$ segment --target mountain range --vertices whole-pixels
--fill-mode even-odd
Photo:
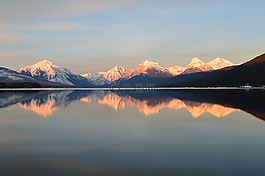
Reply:
[[[182,75],[169,79],[167,83],[162,86],[167,87],[222,87],[232,87],[247,86],[260,87],[264,87],[265,83],[265,54],[256,57],[242,64],[235,66],[230,66],[220,69],[209,72],[203,72],[192,74]]]
[[[240,86],[248,84],[256,86],[261,86],[265,85],[265,79],[261,76],[265,73],[264,69],[265,63],[265,54],[264,54],[240,65],[237,65],[223,58],[217,58],[207,63],[204,62],[197,58],[192,58],[189,64],[184,67],[178,65],[167,67],[162,67],[159,63],[146,60],[139,64],[137,68],[127,70],[121,66],[116,66],[107,71],[101,71],[96,74],[92,74],[89,72],[79,75],[72,72],[69,69],[61,67],[48,60],[43,60],[34,64],[23,67],[15,71],[7,68],[0,67],[0,87],[64,87],[146,87],[150,86],[155,87],[209,87],[222,86],[227,87],[236,86]]]

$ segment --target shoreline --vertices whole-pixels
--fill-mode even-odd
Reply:
[[[265,90],[265,87],[223,87],[158,87],[156,88],[0,88],[0,91],[53,91],[76,90],[84,90],[93,91],[97,90],[110,91],[130,91],[137,90],[145,91],[162,90],[248,90]]]

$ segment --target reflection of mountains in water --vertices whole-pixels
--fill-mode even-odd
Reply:
[[[219,105],[207,103],[200,103],[191,101],[181,100],[174,98],[170,98],[154,100],[154,99],[141,100],[127,96],[120,96],[114,93],[111,93],[107,95],[102,99],[97,101],[100,104],[105,104],[110,106],[117,110],[125,108],[127,106],[137,107],[137,108],[141,114],[142,113],[147,116],[159,113],[159,111],[166,108],[171,109],[178,110],[183,109],[187,109],[191,114],[194,118],[197,118],[206,112],[207,112],[219,118],[227,115],[237,110],[235,109]]]
[[[124,109],[126,107],[136,107],[139,112],[147,116],[158,113],[163,109],[172,109],[177,111],[181,109],[185,109],[190,112],[193,117],[196,118],[207,112],[218,118],[226,116],[239,109],[247,112],[265,121],[265,110],[263,106],[265,101],[265,93],[262,91],[254,91],[246,92],[238,90],[213,90],[209,91],[195,90],[190,91],[186,90],[179,91],[169,90],[168,91],[162,90],[160,91],[150,92],[128,91],[16,91],[18,92],[8,91],[0,92],[0,107],[5,107],[16,104],[21,108],[32,111],[41,116],[47,117],[51,115],[62,107],[67,107],[72,101],[80,101],[85,103],[96,102],[102,105],[106,105],[110,106],[116,110]]]

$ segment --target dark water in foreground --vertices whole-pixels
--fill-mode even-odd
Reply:
[[[171,91],[142,92],[138,91],[21,91],[0,91],[0,176],[25,175],[143,175],[265,175],[265,91],[254,91],[246,92],[237,90],[231,91]]]

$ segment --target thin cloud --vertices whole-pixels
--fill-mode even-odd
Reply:
[[[0,37],[1,41],[0,46],[3,45],[10,43],[23,41],[26,40],[27,37],[23,35],[18,34],[10,32],[1,32],[0,30]]]
[[[6,60],[12,60],[9,58],[7,58],[0,56],[0,60],[3,60],[1,61]]]
[[[216,0],[162,0],[101,0],[41,0],[22,0],[0,0],[0,15],[2,20],[11,20],[17,19],[24,20],[40,18],[56,18],[73,17],[93,14],[94,13],[103,12],[111,10],[115,10],[125,8],[134,8],[136,9],[142,6],[147,6],[159,8],[172,8],[186,6],[190,6],[195,4],[199,4],[211,2]]]
[[[30,18],[35,18],[58,17],[70,17],[89,14],[108,10],[117,9],[122,7],[129,6],[135,2],[131,0],[118,0],[114,1],[106,0],[77,0],[73,1],[67,0],[45,0],[41,1],[31,0],[0,0],[0,14],[1,18],[6,20],[13,19],[21,19],[25,20],[25,18],[29,19]]]
[[[29,53],[25,52],[17,52],[15,53],[11,51],[9,52],[5,52],[1,51],[3,52],[0,51],[0,60],[11,60],[16,58],[17,57],[28,57],[33,56]]]
[[[141,1],[143,4],[143,2],[147,3],[151,5],[151,4],[158,7],[158,8],[162,8],[166,7],[168,8],[172,8],[187,7],[197,5],[204,5],[208,3],[218,2],[218,0],[147,0],[145,1]]]
[[[45,31],[49,30],[58,31],[70,31],[87,30],[94,29],[95,27],[91,25],[81,23],[71,22],[57,22],[55,23],[37,23],[25,25],[22,24],[21,26],[16,26],[16,29],[23,30],[32,30]]]

